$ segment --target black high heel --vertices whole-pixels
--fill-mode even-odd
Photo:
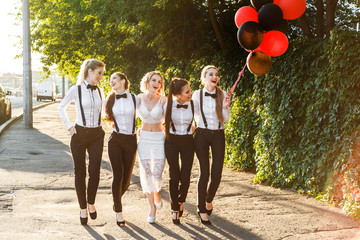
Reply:
[[[80,214],[80,219],[81,225],[87,225],[88,219],[88,217],[82,218],[81,215],[81,211]]]
[[[97,212],[95,209],[95,212],[90,212],[90,208],[88,207],[89,214],[91,219],[95,220],[97,217]],[[88,205],[90,205],[89,203]]]
[[[207,208],[206,211],[206,212],[209,217],[211,214],[213,209],[208,210]]]
[[[122,217],[123,221],[118,221],[116,216],[116,222],[119,227],[124,227],[125,225],[125,221],[122,216],[121,214],[121,219]],[[116,214],[120,214],[122,213],[118,213]]]
[[[182,206],[182,210],[179,210],[179,217],[182,217],[183,213],[183,203],[179,203],[180,206]]]
[[[202,224],[207,225],[212,225],[211,221],[209,220],[203,220],[200,214],[200,212],[197,212],[200,218]]]
[[[124,227],[125,225],[125,220],[124,220],[120,222],[118,221],[116,221],[118,226],[120,227]]]
[[[172,211],[172,215],[173,214],[175,213],[176,215],[176,219],[172,219],[172,220],[175,225],[179,225],[180,223],[180,218],[179,220],[180,214],[179,216],[179,211]]]

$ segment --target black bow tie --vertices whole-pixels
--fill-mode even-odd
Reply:
[[[210,96],[215,99],[216,97],[216,93],[212,94],[207,92],[205,92],[205,96]]]
[[[87,89],[96,90],[97,88],[97,86],[96,85],[92,85],[88,84],[87,87]]]
[[[188,105],[185,105],[177,104],[177,108],[182,108],[187,109],[188,107]]]
[[[125,93],[123,94],[116,94],[116,99],[125,98],[127,98],[127,94]]]

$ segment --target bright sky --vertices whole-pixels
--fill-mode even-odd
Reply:
[[[21,7],[21,0],[1,0],[0,15],[0,73],[23,73],[23,58],[14,59],[16,55],[22,54],[22,45],[17,43],[20,41],[18,36],[22,36],[22,22],[16,26],[15,14],[16,10],[15,7],[17,6]],[[40,58],[39,54],[32,53],[31,57],[32,59],[32,64],[31,68],[33,71],[37,71],[41,70]]]

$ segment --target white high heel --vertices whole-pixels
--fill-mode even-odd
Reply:
[[[154,216],[155,217],[149,216],[148,217],[148,222],[152,224],[153,223],[155,222],[156,217]]]

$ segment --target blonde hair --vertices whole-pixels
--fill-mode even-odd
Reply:
[[[147,73],[143,76],[143,77],[140,83],[140,89],[142,92],[146,92],[148,89],[148,85],[151,79],[154,75],[158,75],[160,76],[162,81],[161,82],[161,86],[160,93],[163,94],[164,90],[164,79],[159,71],[152,71]]]
[[[216,92],[216,105],[215,110],[218,118],[221,124],[224,123],[224,118],[222,112],[224,95],[221,89],[217,86],[215,86]],[[201,72],[201,81],[204,86],[205,84],[204,80],[208,70],[210,69],[214,69],[217,71],[219,70],[213,65],[208,65],[204,67]]]
[[[101,60],[93,59],[86,59],[81,65],[79,73],[77,77],[77,85],[79,85],[83,83],[86,78],[87,78],[89,69],[95,70],[96,69],[100,67],[104,68],[105,71],[105,64]]]

